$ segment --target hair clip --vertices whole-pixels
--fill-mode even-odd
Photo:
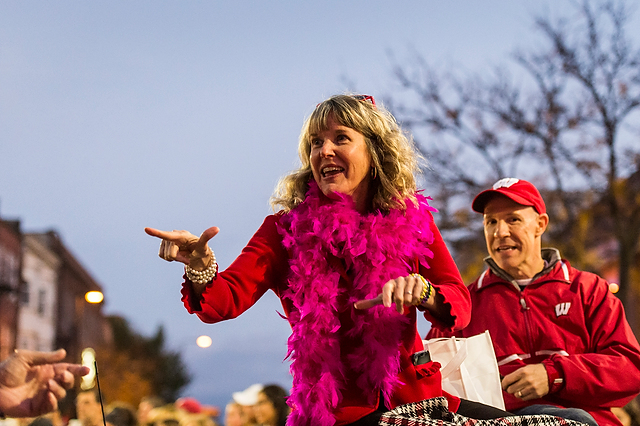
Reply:
[[[369,95],[352,95],[352,96],[354,99],[370,103],[371,104],[374,106],[376,105],[375,101],[373,96]]]

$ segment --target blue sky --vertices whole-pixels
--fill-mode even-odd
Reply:
[[[333,94],[356,90],[380,98],[396,91],[389,51],[401,62],[407,62],[415,50],[432,63],[476,73],[505,61],[514,48],[534,42],[533,13],[567,11],[569,1],[535,3],[522,0],[450,1],[214,1],[0,1],[0,217],[21,219],[24,232],[57,229],[66,244],[106,290],[105,313],[124,315],[141,333],[150,334],[162,323],[171,348],[180,350],[195,379],[184,393],[208,404],[225,405],[231,393],[257,382],[289,385],[288,364],[282,361],[290,328],[276,313],[280,304],[271,293],[240,318],[210,326],[187,314],[180,302],[181,266],[164,262],[157,257],[158,242],[144,234],[143,228],[186,229],[196,234],[213,225],[222,228],[211,244],[222,267],[229,265],[271,210],[267,202],[279,177],[297,166],[297,137],[303,121],[318,102]],[[195,337],[210,334],[214,344],[206,350],[195,347]]]

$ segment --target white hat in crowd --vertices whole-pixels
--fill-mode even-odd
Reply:
[[[252,406],[257,404],[258,395],[263,389],[263,384],[253,384],[243,391],[237,392],[232,393],[232,399],[237,403],[244,406]]]

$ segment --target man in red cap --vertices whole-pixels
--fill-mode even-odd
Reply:
[[[468,337],[490,330],[501,376],[506,409],[516,414],[550,414],[597,426],[622,424],[611,411],[610,407],[625,405],[640,392],[640,347],[627,322],[620,300],[608,291],[608,282],[594,274],[577,270],[561,257],[557,249],[541,247],[541,238],[549,222],[544,201],[534,185],[524,180],[508,178],[496,182],[493,187],[478,194],[472,204],[473,210],[484,215],[484,231],[489,257],[485,259],[488,268],[469,287],[473,306],[470,324],[455,336]],[[447,336],[433,328],[428,338]]]

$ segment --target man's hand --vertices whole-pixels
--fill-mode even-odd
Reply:
[[[0,409],[9,417],[35,417],[57,409],[59,400],[66,396],[66,390],[73,386],[76,378],[88,373],[90,368],[76,364],[60,363],[66,356],[66,352],[62,349],[54,352],[42,352],[22,350],[17,351],[0,364]]]
[[[548,377],[545,366],[540,363],[525,366],[505,376],[502,381],[502,389],[511,394],[524,401],[540,398],[549,393]]]

